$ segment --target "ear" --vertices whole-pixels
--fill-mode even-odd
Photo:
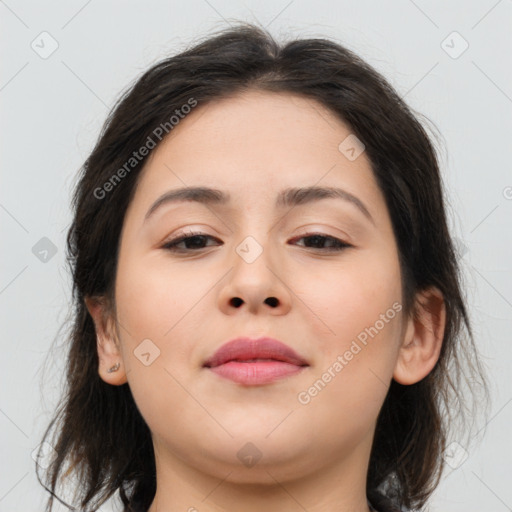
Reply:
[[[99,366],[98,371],[101,378],[107,383],[113,385],[121,385],[127,382],[125,367],[123,362],[119,342],[114,327],[115,321],[110,313],[107,309],[106,301],[102,298],[94,297],[85,297],[85,304],[94,322],[97,339],[97,346],[99,361]],[[120,366],[118,370],[109,373],[108,370],[118,364],[119,362]]]
[[[399,350],[398,357],[393,376],[394,380],[403,385],[410,385],[420,381],[430,373],[439,359],[445,330],[446,312],[445,302],[442,294],[437,287],[432,287],[420,292],[416,295],[412,316],[407,321],[403,343]]]

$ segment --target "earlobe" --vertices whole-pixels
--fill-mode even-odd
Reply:
[[[438,361],[442,346],[444,336],[446,317],[446,305],[442,294],[436,286],[417,293],[414,310],[414,315],[407,320],[408,324],[399,352],[393,376],[394,380],[403,385],[410,385],[420,381],[430,373]]]
[[[106,301],[102,298],[90,297],[86,297],[84,301],[95,326],[99,364],[98,372],[101,378],[107,383],[113,385],[121,385],[127,382],[126,373],[123,365],[121,353],[119,349],[119,343],[116,336],[111,315],[107,310]]]

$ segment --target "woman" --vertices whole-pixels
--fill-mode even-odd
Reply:
[[[70,344],[67,393],[44,438],[55,424],[55,458],[47,471],[50,511],[61,473],[79,475],[79,510],[94,510],[117,490],[127,511],[296,511],[384,512],[424,507],[443,471],[452,396],[459,397],[458,376],[484,379],[478,363],[463,370],[462,357],[472,358],[476,352],[460,284],[457,260],[447,226],[440,173],[434,148],[418,120],[381,75],[341,45],[323,39],[299,40],[280,45],[261,29],[242,23],[150,68],[116,105],[82,171],[74,198],[74,220],[67,237],[74,286],[75,316]]]

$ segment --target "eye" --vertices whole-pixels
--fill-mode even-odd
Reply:
[[[335,237],[318,233],[314,233],[310,234],[307,234],[293,240],[308,240],[310,241],[303,246],[319,250],[326,252],[340,251],[346,248],[353,246]],[[326,242],[330,247],[325,248]]]
[[[162,248],[170,251],[177,252],[187,252],[192,251],[197,249],[201,249],[206,248],[202,245],[209,239],[212,240],[216,240],[215,238],[209,235],[199,232],[190,232],[185,235],[181,235],[169,241],[162,246]],[[179,244],[184,244],[188,247],[179,247]]]

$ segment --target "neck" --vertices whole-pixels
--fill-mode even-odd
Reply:
[[[188,463],[167,449],[163,449],[155,442],[157,482],[156,494],[148,512],[186,511],[191,512],[223,512],[230,511],[235,507],[246,512],[296,512],[306,510],[310,512],[371,512],[366,495],[366,480],[371,442],[370,438],[368,443],[362,443],[350,453],[329,466],[315,468],[305,462],[295,461],[291,464],[278,464],[265,466],[258,464],[250,468],[240,469],[240,466],[224,466],[220,463],[208,471]]]

